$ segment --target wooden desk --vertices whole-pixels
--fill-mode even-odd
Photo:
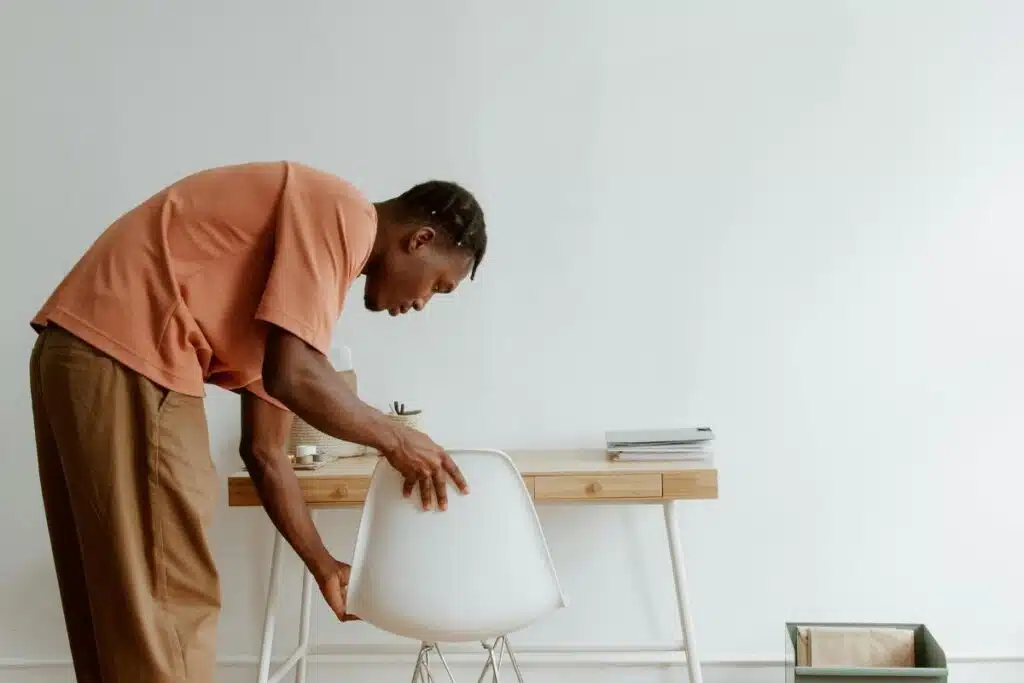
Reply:
[[[603,450],[553,450],[549,451],[508,451],[537,504],[587,504],[610,503],[662,505],[676,591],[678,612],[683,635],[682,643],[661,647],[582,651],[577,649],[553,647],[538,651],[543,662],[562,661],[550,655],[566,655],[566,662],[677,664],[686,661],[690,683],[702,683],[700,663],[697,657],[678,520],[678,501],[718,498],[718,475],[713,463],[669,462],[611,462]],[[314,515],[318,508],[357,508],[364,503],[374,467],[388,465],[376,456],[362,456],[337,461],[314,471],[297,471],[301,490]],[[304,682],[307,659],[320,655],[341,652],[338,648],[320,648],[309,645],[309,632],[313,580],[308,570],[304,574],[298,647],[278,670],[270,674],[270,660],[275,626],[279,570],[283,548],[282,537],[278,533],[275,539],[266,607],[259,679],[260,683],[279,681],[290,668],[297,666],[296,683]],[[228,502],[231,507],[259,507],[260,503],[248,473],[243,469],[228,478]],[[530,652],[519,653],[519,659],[528,659]]]
[[[603,501],[650,502],[684,499],[717,499],[717,470],[704,463],[674,462],[610,462],[603,450],[577,450],[573,451],[509,451],[536,503]],[[360,506],[364,502],[373,470],[379,460],[378,456],[361,456],[338,460],[316,471],[296,471],[307,504],[313,507],[336,508]],[[239,471],[228,478],[228,500],[230,506],[261,506],[248,472]]]

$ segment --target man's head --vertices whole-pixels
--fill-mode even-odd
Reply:
[[[416,186],[395,198],[376,204],[378,216],[378,232],[371,256],[364,270],[366,281],[364,298],[366,307],[373,311],[388,311],[392,316],[423,308],[435,293],[451,293],[467,275],[472,279],[484,255],[487,241],[483,211],[472,194],[453,182],[431,181]]]

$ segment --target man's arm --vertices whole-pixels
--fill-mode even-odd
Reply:
[[[394,451],[400,446],[400,425],[360,400],[335,370],[327,358],[297,337],[278,327],[272,326],[267,339],[263,368],[263,383],[267,393],[285,405],[315,429],[339,439],[372,447],[382,452]]]
[[[327,549],[313,523],[294,472],[285,455],[285,446],[293,416],[249,392],[242,392],[242,431],[240,454],[247,467],[262,504],[275,526],[300,557],[316,579],[328,603],[340,619],[347,620],[354,618],[345,613],[345,589],[347,585],[349,569],[346,564],[336,561]]]
[[[326,357],[295,336],[279,327],[271,326],[267,339],[263,369],[263,384],[268,394],[279,401],[317,430],[340,439],[376,448],[406,479],[406,495],[411,491],[413,481],[419,484],[424,508],[430,507],[435,495],[440,509],[447,508],[447,477],[451,478],[463,493],[469,491],[461,472],[447,453],[423,433],[404,426],[364,403],[351,391]]]

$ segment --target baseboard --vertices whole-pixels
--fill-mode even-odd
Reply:
[[[578,663],[556,666],[534,661],[522,663],[525,679],[532,683],[687,683],[686,666],[669,667],[631,664],[631,668],[602,664],[582,665]],[[306,680],[312,683],[331,680],[356,680],[368,683],[381,683],[407,679],[415,658],[364,655],[355,661],[311,662]],[[785,680],[784,663],[775,656],[718,656],[705,660],[702,669],[704,683],[775,683]],[[950,658],[950,679],[951,683],[1021,683],[1024,679],[1024,655],[1008,654],[996,655],[969,654]],[[0,680],[4,683],[74,683],[74,674],[69,659],[42,660],[0,659]],[[254,654],[219,658],[216,683],[251,683],[256,680],[258,659]],[[460,657],[458,662],[450,662],[457,681],[477,680],[480,664],[479,659],[471,664],[469,659]],[[283,680],[292,681],[295,674],[289,672]]]
[[[523,667],[540,668],[567,666],[576,668],[620,666],[627,667],[656,667],[665,666],[643,661],[641,656],[608,656],[584,652],[570,657],[545,653],[520,658]],[[323,666],[403,666],[415,658],[415,651],[388,647],[377,648],[371,647],[354,647],[349,651],[327,656],[321,655],[317,658]],[[712,655],[703,658],[702,666],[716,668],[779,668],[786,664],[781,657],[770,655]],[[999,664],[1024,665],[1024,653],[967,653],[947,656],[950,665],[971,664],[994,665]],[[40,659],[0,658],[0,670],[71,668],[72,664],[69,658]],[[239,668],[257,667],[259,660],[258,655],[223,655],[218,658],[218,666],[224,668]],[[478,660],[458,652],[450,656],[453,665],[468,665]],[[284,663],[284,658],[274,658],[274,666]],[[670,666],[683,666],[683,660]]]

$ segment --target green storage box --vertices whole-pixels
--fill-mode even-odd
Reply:
[[[945,653],[925,626],[920,624],[844,623],[822,623],[801,622],[786,624],[786,683],[948,683],[948,671]],[[822,667],[797,666],[798,629],[802,627],[904,628],[914,630],[915,667],[894,668]]]

